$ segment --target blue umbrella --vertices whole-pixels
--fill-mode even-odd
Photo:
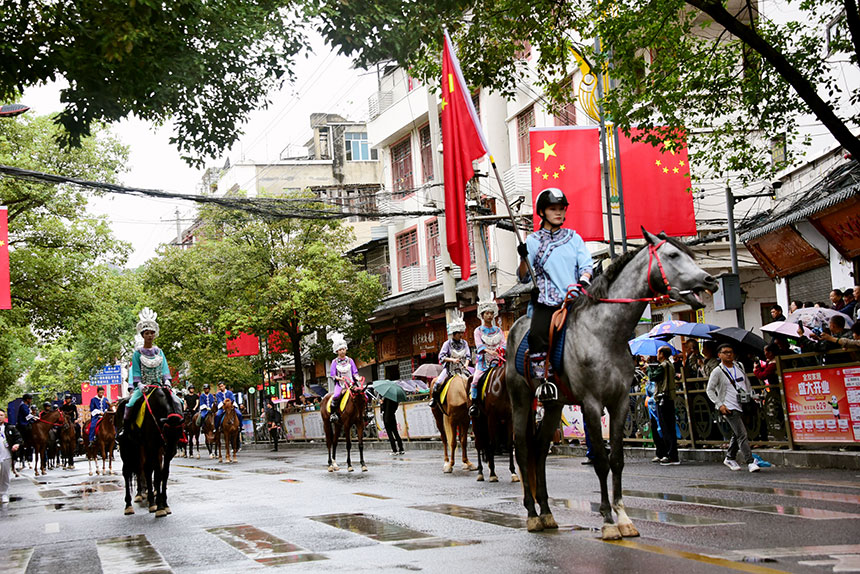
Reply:
[[[656,356],[659,348],[666,346],[670,348],[673,355],[678,353],[677,349],[665,342],[651,338],[646,334],[633,339],[628,342],[633,355]]]
[[[688,324],[684,321],[674,320],[669,320],[661,323],[652,328],[647,334],[648,337],[656,338],[667,337],[671,338],[674,334],[674,330],[682,326]]]
[[[720,328],[719,326],[705,323],[687,323],[674,329],[672,333],[676,335],[682,335],[688,337],[707,339],[710,339],[710,332]]]

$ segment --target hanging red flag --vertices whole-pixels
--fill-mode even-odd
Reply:
[[[240,332],[234,336],[230,331],[226,332],[227,339],[226,344],[228,357],[251,356],[255,356],[260,353],[259,338],[251,334]]]
[[[599,130],[595,127],[562,126],[550,128],[531,128],[530,133],[530,161],[533,203],[542,189],[554,187],[562,190],[570,204],[563,227],[573,229],[586,241],[602,241],[604,237],[601,196],[599,142]],[[534,212],[534,229],[539,229],[541,218]]]
[[[653,233],[665,232],[669,236],[695,236],[697,232],[692,194],[690,188],[688,154],[686,144],[654,146],[645,142],[635,142],[619,132],[619,146],[627,238],[642,238],[642,227]],[[642,130],[631,130],[631,137],[641,134]]]
[[[442,132],[447,246],[452,262],[461,268],[461,277],[466,280],[470,275],[470,254],[465,205],[465,185],[474,175],[472,162],[484,156],[488,150],[469,91],[466,85],[449,37],[445,31],[442,67]]]
[[[9,264],[8,235],[8,220],[7,215],[8,211],[6,207],[0,207],[0,309],[11,309],[10,269]]]

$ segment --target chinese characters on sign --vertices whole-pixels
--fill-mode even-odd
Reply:
[[[827,368],[808,371],[784,373],[784,381],[790,426],[794,440],[798,442],[812,441],[825,442],[860,442],[860,368]]]

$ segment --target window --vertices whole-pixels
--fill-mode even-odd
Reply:
[[[373,160],[378,160],[377,149],[371,149],[369,145],[368,136],[366,132],[348,132],[344,134],[346,157],[346,161],[364,161]]]
[[[471,97],[472,103],[475,109],[477,118],[480,122],[481,117],[480,98],[480,90],[476,90],[476,91],[472,93]]]
[[[397,245],[397,255],[399,268],[405,268],[419,265],[419,257],[417,235],[417,229],[413,229],[398,235],[396,239]]]
[[[528,163],[530,159],[529,127],[530,128],[535,126],[535,118],[534,107],[532,105],[518,115],[516,120],[517,124],[517,130],[518,152],[519,163]]]
[[[845,51],[847,47],[846,39],[850,37],[847,31],[847,23],[844,9],[828,23],[825,29],[825,43],[828,56],[840,51]]]
[[[426,224],[426,236],[428,264],[428,281],[434,281],[438,279],[437,272],[437,263],[441,257],[441,247],[439,233],[439,224],[438,219],[434,219]]]
[[[785,167],[786,157],[786,138],[784,134],[771,140],[771,145],[772,167],[778,170]]]
[[[408,136],[407,137],[391,147],[391,155],[393,186],[394,191],[412,190],[414,186],[413,182],[411,150],[411,142]]]
[[[577,124],[577,115],[575,102],[571,101],[562,107],[558,108],[555,113],[555,126],[572,126]]]
[[[422,168],[422,182],[427,182],[433,180],[433,153],[431,139],[431,133],[429,124],[419,130],[419,143]]]

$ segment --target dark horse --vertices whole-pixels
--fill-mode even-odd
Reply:
[[[349,393],[350,397],[339,418],[339,423],[330,423],[330,415],[329,404],[332,399],[332,393],[327,394],[322,400],[321,413],[326,440],[328,455],[328,471],[333,472],[339,470],[336,460],[336,449],[339,436],[343,432],[346,441],[347,457],[347,471],[354,472],[351,462],[351,429],[355,427],[358,441],[361,469],[364,473],[368,470],[363,457],[363,441],[364,429],[366,424],[365,413],[367,406],[367,399],[365,387],[361,384],[355,384],[342,392]],[[336,400],[341,400],[341,396]]]
[[[199,441],[201,428],[199,424],[199,413],[192,411],[186,411],[185,416],[185,425],[188,442],[186,444],[184,450],[184,457],[193,458],[195,454],[195,443],[196,445],[196,458],[200,459],[199,448]]]
[[[705,291],[717,291],[717,281],[695,264],[692,252],[681,243],[664,235],[655,236],[643,230],[647,244],[638,250],[624,255],[614,262],[584,295],[577,297],[570,306],[563,352],[563,365],[558,374],[559,400],[544,404],[544,418],[536,428],[533,408],[534,391],[524,377],[517,373],[514,360],[508,361],[506,377],[513,409],[516,456],[523,482],[524,502],[528,515],[527,526],[529,531],[558,528],[549,506],[546,479],[546,459],[551,438],[559,423],[563,404],[580,404],[587,429],[593,438],[601,436],[600,418],[604,408],[608,409],[610,424],[610,452],[608,456],[601,439],[594,442],[595,470],[600,481],[601,497],[600,512],[604,519],[602,539],[618,539],[624,536],[638,536],[638,532],[626,512],[622,501],[623,429],[629,406],[629,385],[635,372],[628,343],[648,301],[657,296],[665,296],[698,309],[704,306],[701,295]],[[529,319],[522,317],[513,325],[508,338],[508,349],[517,349],[529,326]],[[611,468],[613,483],[613,503],[609,503],[607,479]],[[612,509],[617,513],[618,525],[613,522]],[[535,510],[535,498],[540,507],[540,516]]]
[[[472,420],[472,426],[475,437],[475,445],[478,452],[478,474],[477,481],[484,481],[482,460],[486,458],[489,468],[489,482],[498,482],[498,478],[495,472],[495,453],[498,447],[502,447],[508,451],[511,476],[511,482],[519,482],[514,465],[513,422],[511,405],[505,382],[505,365],[493,366],[479,382],[479,402],[485,385],[487,390],[484,397],[480,415]]]
[[[77,447],[75,421],[70,419],[64,415],[65,421],[63,427],[60,428],[60,449],[63,462],[63,470],[74,469],[74,458]]]
[[[156,517],[164,517],[171,513],[167,500],[167,491],[170,463],[177,451],[177,444],[182,435],[183,421],[182,415],[174,412],[173,401],[166,389],[160,385],[146,386],[146,397],[138,402],[138,409],[145,409],[142,425],[138,432],[131,432],[136,429],[128,428],[120,442],[120,452],[123,462],[123,474],[125,482],[125,515],[134,514],[131,495],[132,478],[137,475],[139,487],[146,483],[149,511],[155,513]],[[124,401],[118,408],[115,416],[122,420],[125,407]],[[134,424],[134,417],[126,423],[129,427]]]
[[[41,474],[46,475],[48,449],[53,440],[52,436],[56,434],[50,431],[61,428],[65,423],[65,418],[61,411],[56,410],[52,411],[43,411],[39,414],[39,418],[31,424],[32,441],[31,444],[34,449],[35,454],[34,467],[35,471],[34,474],[38,477],[41,463]]]

